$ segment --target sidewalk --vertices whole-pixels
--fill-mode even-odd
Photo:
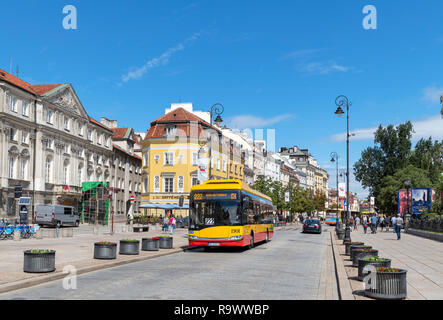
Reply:
[[[369,230],[365,235],[361,226],[358,230],[352,230],[351,235],[352,241],[360,241],[378,250],[380,257],[388,258],[392,260],[391,266],[407,270],[407,300],[439,300],[443,299],[443,243],[408,234],[402,232],[401,236],[401,240],[397,240],[397,236],[393,233],[392,228],[388,232],[378,230],[377,234],[371,234]],[[333,231],[333,238],[334,246],[338,249],[346,271],[347,277],[355,299],[360,300],[365,300],[370,299],[364,296],[364,283],[357,280],[358,269],[350,266],[353,264],[345,254],[345,247],[342,240],[337,240],[337,235]]]
[[[133,232],[129,232],[127,227],[123,233],[123,224],[120,228],[116,228],[114,235],[109,234],[107,228],[103,227],[99,228],[98,234],[94,234],[89,226],[83,226],[74,231],[74,236],[69,238],[20,239],[20,241],[4,240],[0,242],[0,293],[30,286],[45,282],[63,278],[67,274],[63,274],[63,268],[68,265],[74,266],[79,274],[132,262],[144,260],[159,256],[183,251],[188,246],[188,230],[185,228],[177,228],[173,237],[173,249],[161,249],[158,251],[144,251],[140,250],[140,254],[135,256],[127,256],[117,254],[117,259],[109,260],[101,260],[93,259],[94,243],[100,241],[110,241],[117,242],[122,239],[126,238],[139,240],[155,236],[166,235],[166,233],[162,231],[160,226],[155,226],[149,225],[149,231],[137,233]],[[23,273],[23,251],[29,249],[51,249],[56,250],[56,272],[41,274]]]

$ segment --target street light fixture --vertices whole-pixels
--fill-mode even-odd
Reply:
[[[332,152],[331,155],[331,161],[332,163],[336,162],[336,175],[337,199],[336,206],[337,210],[336,217],[336,230],[338,230],[339,218],[339,198],[338,179],[338,161],[339,157],[337,153],[338,152]]]
[[[210,115],[210,123],[211,125],[215,124],[218,128],[220,125],[223,121],[220,115],[224,112],[224,108],[222,104],[220,103],[216,103],[211,107],[209,111]],[[211,171],[212,165],[212,142],[211,135],[210,133],[208,138],[209,148],[209,174],[208,178],[211,179],[212,177]],[[222,134],[218,132],[218,141],[220,145],[220,143]],[[211,120],[215,117],[213,116],[216,115],[216,117],[214,121]]]
[[[349,192],[349,140],[350,136],[349,129],[349,106],[353,104],[349,102],[348,97],[341,95],[336,98],[335,103],[338,107],[334,114],[340,116],[344,114],[342,107],[346,105],[347,125],[347,161],[346,182],[347,194],[346,198],[347,198],[346,204],[347,208],[346,221],[345,235],[343,243],[351,242],[349,221],[350,215],[349,199],[350,201]]]
[[[404,181],[404,184],[406,188],[407,194],[407,208],[406,217],[408,217],[409,219],[410,214],[410,210],[409,205],[410,201],[409,200],[409,192],[411,181],[408,179]]]

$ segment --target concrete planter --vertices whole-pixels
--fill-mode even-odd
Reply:
[[[350,248],[350,260],[353,261],[354,259],[354,254],[355,250],[362,249],[372,249],[372,246],[358,245],[352,245]]]
[[[378,250],[372,249],[371,249],[367,251],[363,251],[366,249],[356,249],[354,252],[353,262],[353,266],[356,267],[358,267],[358,259],[372,256],[378,256]]]
[[[158,251],[160,246],[160,240],[158,237],[154,237],[152,238],[143,238],[142,241],[142,250],[145,251]]]
[[[159,237],[159,248],[162,249],[172,249],[173,247],[173,238],[171,237]]]
[[[51,272],[55,271],[55,256],[56,250],[51,250],[48,252],[36,253],[32,253],[33,250],[24,250],[24,267],[23,271],[30,273],[42,273]]]
[[[103,243],[95,243],[94,246],[94,259],[116,259],[117,251],[117,244],[115,243],[101,244]]]
[[[138,255],[139,253],[139,240],[132,241],[128,241],[120,240],[120,245],[119,254],[126,255]]]
[[[382,261],[365,261],[364,258],[359,258],[358,261],[358,280],[363,281],[366,276],[371,272],[369,271],[364,271],[364,268],[369,265],[371,265],[375,267],[375,268],[380,267],[387,267],[385,268],[391,267],[391,259],[386,259]]]
[[[346,242],[345,249],[345,254],[349,256],[350,254],[350,246],[355,245],[364,245],[364,242],[348,242],[347,244]]]
[[[399,300],[407,298],[407,283],[406,278],[407,270],[399,269],[398,268],[399,272],[381,272],[377,270],[374,279],[374,283],[369,284],[368,288],[365,288],[365,295],[372,298],[379,299]]]

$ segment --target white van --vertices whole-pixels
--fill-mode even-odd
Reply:
[[[58,227],[69,225],[79,227],[80,218],[75,208],[71,206],[55,205],[37,205],[35,209],[35,223],[39,225],[59,226]]]

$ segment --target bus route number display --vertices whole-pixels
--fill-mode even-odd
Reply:
[[[194,195],[194,199],[195,201],[214,200],[237,200],[237,193],[233,192],[224,192],[222,193],[195,193]]]

